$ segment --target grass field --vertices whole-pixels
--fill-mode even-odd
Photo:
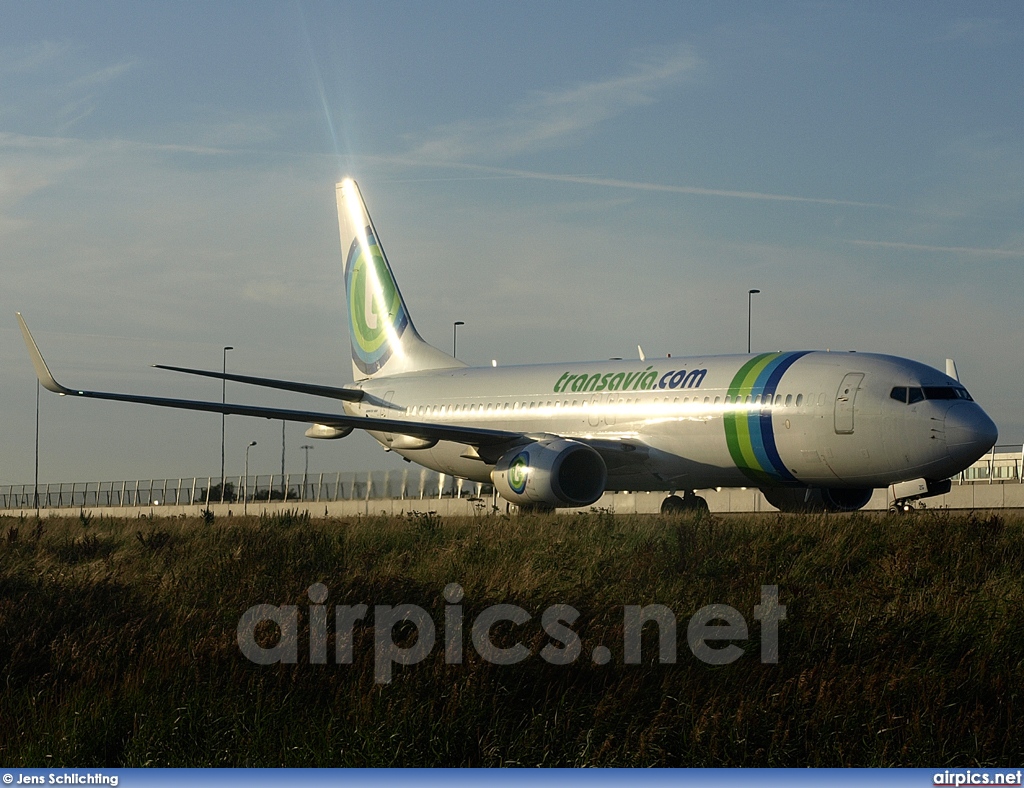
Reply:
[[[258,519],[0,519],[0,757],[8,766],[404,766],[453,765],[640,766],[803,765],[1010,766],[1024,762],[1024,522],[1015,518],[929,513],[909,517],[756,515],[695,521],[598,514],[445,520],[433,516],[314,521],[295,515]],[[391,683],[375,682],[374,605],[419,605],[437,625],[437,644],[419,664],[394,665]],[[260,603],[298,607],[298,664],[257,665],[243,657],[235,634],[243,612]],[[687,622],[708,604],[730,605],[746,619],[748,637],[732,641],[744,651],[732,664],[712,666],[694,657],[687,644]],[[624,605],[665,604],[678,620],[676,664],[660,664],[656,626],[644,629],[642,664],[623,664]],[[476,616],[495,603],[519,605],[532,615],[527,624],[498,623],[491,634],[496,645],[524,644],[530,656],[514,665],[494,665],[479,658],[469,633]],[[541,626],[541,612],[555,604],[569,604],[581,614],[571,627],[581,640],[582,654],[569,665],[550,665],[539,654],[552,640]],[[761,662],[761,624],[753,615],[764,585],[776,585],[788,617],[779,624],[779,663]],[[309,664],[309,588],[319,582],[329,590],[327,664]],[[464,588],[463,664],[446,664],[444,588],[454,581]],[[334,605],[367,604],[370,614],[352,630],[353,664],[335,663]],[[272,646],[277,630],[270,623],[257,626],[257,642]],[[398,625],[393,636],[404,647],[415,641],[410,625]],[[611,660],[597,665],[591,655],[599,644],[608,648]]]

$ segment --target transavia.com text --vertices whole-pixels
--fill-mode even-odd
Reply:
[[[531,651],[520,642],[504,648],[493,644],[491,630],[500,621],[523,627],[534,619],[530,612],[514,604],[498,604],[485,608],[470,622],[466,622],[461,603],[465,594],[459,583],[449,583],[442,592],[446,603],[441,634],[446,664],[462,664],[467,624],[472,645],[479,657],[495,665],[512,665],[531,657]],[[390,683],[393,665],[414,665],[430,656],[438,639],[438,628],[425,609],[413,604],[377,605],[373,609],[374,649],[374,675],[376,683]],[[298,663],[300,606],[262,604],[251,607],[242,615],[237,627],[237,642],[244,657],[259,665]],[[711,604],[696,610],[686,625],[687,645],[695,658],[710,665],[726,665],[738,660],[745,651],[735,642],[748,640],[748,624],[741,612],[726,604]],[[677,618],[665,604],[624,605],[622,654],[623,664],[642,664],[641,635],[645,625],[653,624],[658,631],[659,663],[674,664],[677,658]],[[574,664],[584,650],[580,637],[572,628],[581,613],[568,604],[553,604],[540,613],[540,625],[550,640],[538,653],[550,665]],[[779,661],[779,622],[786,618],[786,606],[779,603],[778,586],[761,586],[760,603],[753,606],[753,618],[761,623],[760,662],[773,665]],[[328,619],[328,588],[317,582],[308,589],[309,663],[327,665]],[[355,622],[368,618],[369,606],[365,604],[334,605],[335,664],[352,664]],[[277,626],[278,636],[274,646],[261,646],[257,641],[256,628],[267,622]],[[415,643],[403,647],[394,640],[394,628],[406,621],[416,631]],[[590,654],[593,663],[603,666],[612,660],[612,652],[606,645],[595,645]]]

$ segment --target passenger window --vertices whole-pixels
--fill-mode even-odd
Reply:
[[[793,396],[792,394],[788,394],[787,396],[786,394],[785,405],[788,407],[792,405],[793,400]]]
[[[796,398],[796,406],[799,407],[803,404],[804,399],[802,394],[798,394]]]

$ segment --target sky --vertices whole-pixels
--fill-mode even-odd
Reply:
[[[36,382],[13,313],[22,311],[58,381],[79,388],[219,400],[220,383],[149,368],[160,363],[218,370],[226,344],[229,372],[342,385],[352,380],[333,184],[346,175],[357,178],[417,327],[427,340],[449,351],[456,319],[460,358],[483,365],[636,357],[744,352],[748,289],[761,289],[752,302],[752,350],[821,349],[890,352],[941,368],[954,357],[963,382],[999,425],[1001,445],[1024,441],[1020,392],[1024,279],[1024,5],[1017,2],[535,3],[98,2],[0,3],[0,411],[0,485],[34,481]],[[44,391],[40,399],[39,479],[50,483],[219,475],[220,416],[59,397]],[[285,431],[287,470],[301,473],[308,442],[310,473],[398,468],[403,464],[359,432],[341,441],[307,441],[296,423]],[[281,423],[227,417],[227,473],[240,473],[251,440],[250,473],[280,472]],[[228,383],[228,401],[316,408],[325,401]]]

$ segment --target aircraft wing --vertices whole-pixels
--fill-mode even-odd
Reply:
[[[21,314],[17,313],[19,324],[39,381],[44,388],[61,395],[146,404],[155,406],[319,424],[342,428],[346,427],[404,435],[430,440],[444,440],[492,450],[486,454],[500,453],[507,447],[529,441],[521,433],[490,429],[376,418],[312,411],[283,409],[235,404],[72,389],[59,384],[50,372]]]
[[[368,417],[314,411],[285,409],[227,403],[72,389],[57,382],[48,368],[21,314],[17,312],[17,318],[37,376],[43,388],[60,395],[146,404],[155,406],[315,424],[341,428],[352,428],[401,435],[436,441],[449,441],[474,447],[482,461],[493,463],[509,449],[541,438],[553,436],[483,428]],[[161,368],[312,394],[339,398],[357,400],[364,392],[307,384],[171,367]],[[610,468],[642,463],[647,457],[646,447],[631,442],[580,438],[572,438],[589,445],[601,454]]]

